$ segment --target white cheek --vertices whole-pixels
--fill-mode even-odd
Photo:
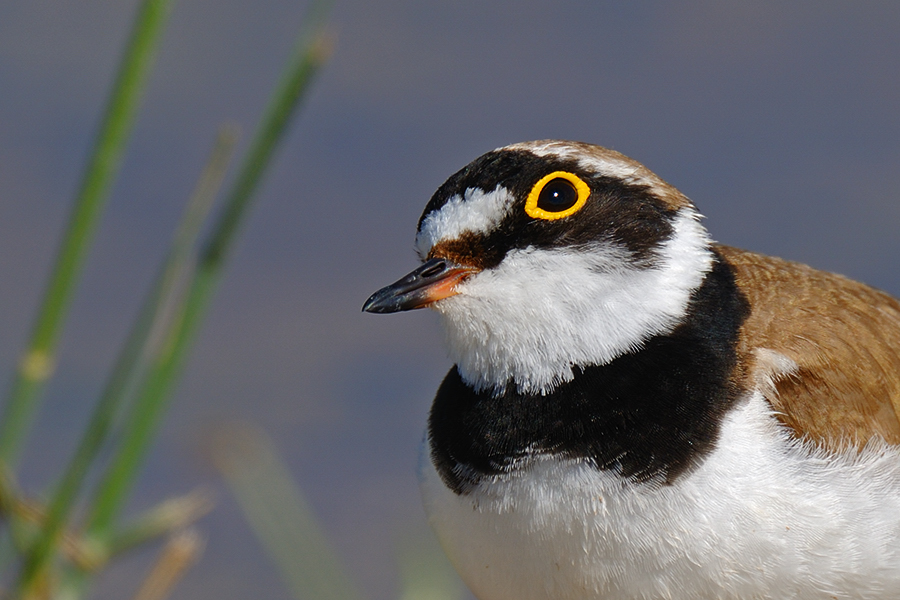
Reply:
[[[547,392],[560,382],[572,379],[572,365],[602,365],[639,346],[649,337],[672,330],[684,315],[692,291],[698,287],[711,267],[708,236],[693,212],[685,211],[675,220],[673,236],[661,248],[658,267],[639,269],[628,264],[626,250],[606,246],[545,250],[532,248],[510,252],[498,266],[474,276],[458,287],[459,294],[434,305],[443,317],[449,350],[464,380],[480,389],[503,388],[511,379],[522,392]]]

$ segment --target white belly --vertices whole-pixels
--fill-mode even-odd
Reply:
[[[718,446],[697,469],[669,485],[625,482],[612,472],[601,472],[582,461],[538,458],[526,469],[486,481],[468,495],[458,496],[444,485],[423,449],[421,488],[430,522],[461,576],[480,600],[509,600],[625,598],[683,599],[714,598],[900,598],[900,450],[876,443],[860,454],[853,450],[836,457],[792,441],[756,395],[726,417]]]

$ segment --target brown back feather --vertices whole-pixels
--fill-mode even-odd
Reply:
[[[819,271],[805,265],[724,246],[716,246],[718,250],[734,268],[738,285],[752,305],[752,311],[742,330],[741,354],[746,359],[745,382],[752,386],[760,386],[782,421],[797,433],[832,448],[851,443],[861,445],[877,434],[893,445],[900,443],[900,301],[880,291],[836,274]]]

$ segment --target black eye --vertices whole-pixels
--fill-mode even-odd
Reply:
[[[550,213],[560,212],[568,209],[575,205],[578,200],[578,193],[573,184],[566,179],[558,177],[546,183],[538,196],[537,207]]]
[[[564,218],[577,212],[585,205],[590,194],[590,187],[579,177],[573,173],[562,171],[555,171],[543,177],[534,184],[526,200],[525,211],[531,218],[546,220],[555,220]]]

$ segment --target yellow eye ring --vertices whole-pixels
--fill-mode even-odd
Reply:
[[[585,204],[590,194],[590,188],[584,181],[575,174],[563,171],[555,171],[543,177],[533,186],[526,200],[525,211],[528,215],[536,219],[553,220],[564,218],[580,210]]]

